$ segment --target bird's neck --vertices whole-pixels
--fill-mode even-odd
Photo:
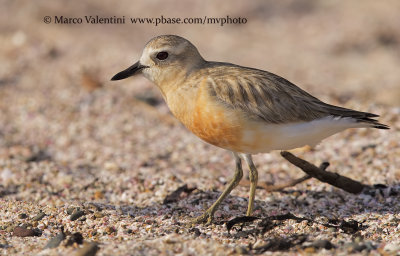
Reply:
[[[193,109],[194,109],[195,103],[194,99],[196,99],[198,92],[198,81],[194,81],[190,79],[186,79],[181,73],[173,79],[167,81],[158,86],[169,108],[175,117],[181,121],[185,125],[189,122],[191,122]]]

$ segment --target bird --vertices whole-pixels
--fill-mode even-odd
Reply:
[[[325,138],[349,128],[366,128],[389,129],[387,125],[378,122],[376,114],[349,109],[325,103],[287,80],[271,72],[224,62],[208,61],[203,58],[196,47],[188,39],[175,35],[161,35],[153,38],[146,44],[139,60],[129,67],[113,76],[112,81],[119,80],[141,74],[156,85],[173,115],[188,129],[205,142],[233,152],[236,167],[233,177],[217,200],[200,216],[194,218],[191,222],[210,224],[219,205],[239,183],[243,176],[242,159],[246,161],[249,168],[250,190],[246,215],[251,217],[254,207],[254,201],[258,178],[258,173],[252,158],[253,154],[268,153],[274,150],[290,150],[308,145],[315,146]]]

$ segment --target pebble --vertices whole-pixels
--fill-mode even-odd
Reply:
[[[81,233],[77,232],[75,233],[74,233],[69,236],[68,235],[67,242],[66,241],[65,246],[70,246],[76,244],[82,244],[83,242],[83,237]]]
[[[14,225],[10,225],[6,228],[6,232],[11,233],[14,229]]]
[[[95,230],[93,230],[89,232],[89,237],[92,237],[98,235],[98,232]]]
[[[108,226],[105,230],[106,233],[110,235],[111,234],[116,232],[115,228],[113,227]]]
[[[4,239],[0,239],[0,248],[8,248],[9,246],[8,242]]]
[[[197,228],[193,228],[189,231],[193,232],[195,237],[197,237],[201,235],[201,231]]]
[[[304,249],[304,252],[307,253],[315,253],[316,251],[317,250],[313,247],[308,247]]]
[[[352,247],[353,251],[358,252],[360,252],[368,248],[367,247],[365,244],[361,243],[355,243]]]
[[[49,240],[49,241],[44,248],[44,249],[51,248],[55,248],[59,246],[61,242],[65,239],[66,236],[65,236],[64,232],[60,231],[62,232],[59,233],[55,236]]]
[[[361,252],[365,250],[370,251],[376,248],[375,247],[370,241],[366,241],[364,242],[353,242],[345,244],[345,246],[343,247],[347,248],[347,251],[352,252]]]
[[[98,244],[94,242],[91,242],[86,244],[75,253],[75,256],[94,256],[100,248],[99,248]]]
[[[68,215],[74,214],[72,213],[74,212],[76,208],[74,207],[68,207],[66,211]]]
[[[18,215],[19,220],[20,219],[24,219],[28,218],[28,215],[24,213],[22,213]]]
[[[22,227],[15,227],[13,231],[13,236],[24,237],[35,236],[36,234],[36,233],[33,229],[29,229]]]
[[[239,231],[234,235],[236,239],[237,238],[247,238],[249,235],[249,233],[244,231]]]
[[[94,199],[97,200],[105,198],[104,197],[104,195],[102,191],[96,191],[94,194]]]
[[[38,213],[35,217],[32,218],[33,221],[39,221],[45,217],[47,215],[43,212]]]
[[[94,215],[95,218],[103,218],[105,215],[101,212],[95,212]]]
[[[6,185],[12,181],[13,176],[14,176],[12,171],[10,169],[6,168],[0,173],[0,177],[4,184],[6,184]]]
[[[249,254],[248,250],[244,247],[240,246],[235,248],[235,252],[240,255],[245,255]]]
[[[326,249],[330,250],[330,249],[334,248],[334,245],[328,240],[317,240],[313,242],[311,246],[318,249]]]
[[[78,219],[84,215],[85,215],[84,211],[79,210],[79,211],[74,212],[71,216],[70,214],[70,220],[73,221],[77,220]]]

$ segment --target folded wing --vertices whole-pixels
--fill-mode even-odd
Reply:
[[[233,65],[225,63],[210,63],[210,69],[208,80],[210,94],[214,96],[224,104],[232,108],[240,109],[254,119],[261,119],[268,123],[278,124],[283,123],[292,123],[309,121],[329,116],[351,118],[355,121],[363,124],[367,127],[372,127],[382,129],[390,129],[387,125],[381,124],[375,119],[378,115],[370,113],[357,111],[336,106],[324,103],[287,80],[270,72]]]

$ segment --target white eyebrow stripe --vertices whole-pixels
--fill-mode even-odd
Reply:
[[[163,47],[161,48],[152,48],[148,50],[150,51],[146,52],[150,55],[156,52],[168,51],[167,52],[172,48],[170,47]]]

